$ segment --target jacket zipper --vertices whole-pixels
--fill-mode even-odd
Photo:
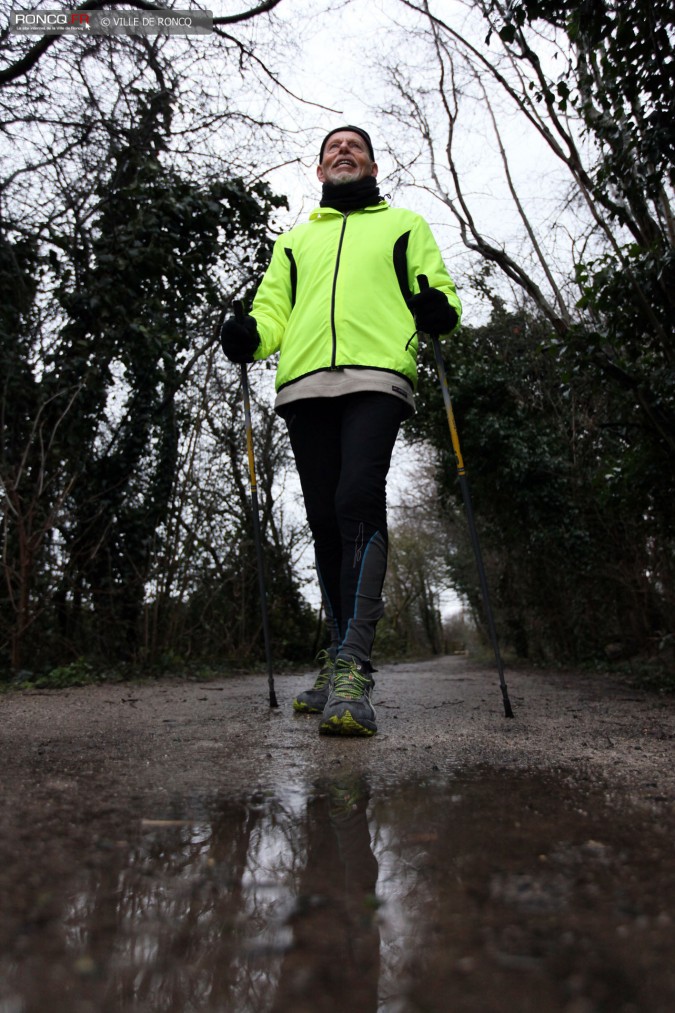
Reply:
[[[336,370],[337,340],[337,336],[335,322],[335,304],[337,281],[339,271],[341,252],[347,223],[348,213],[343,215],[343,222],[338,247],[336,258],[331,297],[331,322],[332,344],[331,370]]]

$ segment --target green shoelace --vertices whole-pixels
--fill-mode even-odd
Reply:
[[[322,665],[318,674],[313,688],[318,690],[325,688],[334,672],[335,664],[328,651],[324,650],[317,655],[316,661]]]
[[[354,700],[358,699],[366,694],[371,685],[371,680],[360,672],[355,662],[349,662],[339,658],[335,665],[335,675],[333,689],[336,695],[345,699]]]

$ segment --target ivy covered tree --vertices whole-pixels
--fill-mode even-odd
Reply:
[[[490,322],[478,328],[465,327],[453,340],[451,388],[497,619],[502,639],[521,657],[557,663],[577,662],[604,656],[607,648],[620,644],[623,652],[643,651],[657,635],[667,633],[672,612],[672,570],[656,533],[654,511],[646,507],[641,489],[624,483],[625,467],[610,420],[620,406],[611,386],[601,392],[583,376],[560,379],[555,345],[549,344],[547,322],[535,313],[513,313],[497,303]],[[448,564],[451,582],[481,617],[482,603],[439,386],[427,362],[413,434],[430,442],[436,449],[443,512],[450,525]]]
[[[269,61],[280,35],[257,27],[272,20],[280,0],[263,0],[229,15],[216,15],[208,48],[202,39],[130,36],[33,39],[2,33],[5,66],[0,77],[0,252],[2,400],[0,407],[0,520],[4,547],[0,599],[0,667],[40,669],[84,655],[113,663],[122,658],[257,656],[259,614],[246,525],[249,519],[238,454],[229,455],[230,427],[237,427],[237,378],[221,361],[214,332],[223,303],[247,296],[269,258],[274,216],[284,201],[260,181],[268,164],[282,160],[282,130],[268,83],[279,84]],[[274,453],[262,447],[259,478],[275,608],[287,618],[281,641],[306,618],[273,487],[285,465],[278,420],[265,419]],[[235,622],[236,587],[245,588],[246,624]],[[203,425],[205,401],[221,429],[219,440]],[[65,93],[79,96],[77,114],[62,101]],[[88,0],[81,9],[105,6]],[[207,577],[206,557],[216,564]]]
[[[95,212],[68,229],[52,227],[40,257],[27,246],[6,246],[5,287],[24,293],[5,320],[2,355],[7,363],[3,423],[6,544],[14,547],[5,557],[6,599],[4,620],[10,630],[12,667],[20,665],[26,636],[46,602],[36,591],[39,575],[49,572],[48,554],[58,557],[60,578],[51,588],[64,638],[80,644],[87,634],[101,656],[135,656],[148,574],[175,483],[179,442],[191,420],[178,401],[198,349],[212,343],[232,251],[236,251],[239,285],[250,284],[270,256],[269,214],[283,202],[260,183],[248,186],[239,178],[221,179],[200,187],[164,161],[162,154],[171,110],[170,95],[156,94],[140,98],[135,119],[111,133],[109,175],[95,187]],[[37,263],[43,284],[49,280],[54,302],[39,337],[44,354],[36,361],[36,335],[25,327],[34,297]]]
[[[398,94],[386,113],[409,129],[395,154],[400,180],[431,191],[441,201],[472,262],[457,279],[486,299],[493,312],[487,329],[469,327],[447,350],[476,493],[478,519],[484,523],[484,547],[511,640],[521,653],[566,660],[603,655],[606,644],[621,642],[623,654],[652,653],[675,638],[675,514],[675,384],[673,324],[675,306],[673,180],[672,11],[665,2],[599,0],[580,4],[545,0],[473,0],[463,21],[449,17],[445,4],[400,0],[420,17],[413,31],[418,66],[413,71],[391,58],[388,75]],[[476,153],[476,129],[482,130],[485,156]],[[433,436],[444,447],[447,433]]]
[[[50,506],[39,495],[44,485],[43,454],[29,462],[25,450],[34,440],[44,447],[49,441],[41,414],[39,387],[32,368],[35,304],[38,286],[38,245],[28,240],[12,238],[0,226],[0,377],[0,450],[3,557],[2,613],[6,655],[18,658],[20,645],[29,628],[31,612],[30,589],[35,577],[36,562],[42,551],[46,535],[53,520]]]
[[[68,430],[72,467],[82,464],[68,500],[69,521],[62,530],[69,566],[66,584],[70,589],[82,580],[90,590],[100,625],[101,644],[128,644],[133,653],[155,533],[165,516],[174,482],[180,433],[190,421],[178,411],[177,394],[184,380],[183,367],[202,318],[219,310],[222,296],[216,281],[223,251],[236,246],[255,272],[269,255],[268,220],[270,211],[279,203],[262,184],[247,189],[240,179],[222,180],[201,188],[161,163],[161,124],[166,112],[163,95],[157,105],[152,99],[134,127],[122,134],[110,178],[99,188],[100,210],[88,230],[78,236],[73,259],[62,271],[57,296],[67,316],[49,376],[65,393],[84,375],[88,381],[71,409]],[[66,393],[53,401],[57,413]],[[111,411],[110,397],[118,399]]]

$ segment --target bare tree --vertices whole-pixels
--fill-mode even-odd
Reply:
[[[446,208],[458,226],[463,244],[485,264],[492,264],[535,305],[564,340],[575,323],[606,337],[594,358],[607,376],[630,392],[658,436],[675,452],[675,418],[660,392],[657,377],[631,363],[622,346],[627,335],[613,339],[611,319],[603,292],[602,258],[629,293],[642,334],[672,368],[672,321],[675,308],[675,282],[670,254],[674,240],[672,183],[662,166],[659,174],[635,144],[631,146],[621,125],[621,105],[599,68],[598,55],[592,51],[589,32],[579,32],[573,44],[557,25],[512,21],[510,5],[479,0],[455,7],[470,12],[462,27],[435,12],[437,5],[401,0],[403,6],[421,16],[416,36],[422,55],[414,73],[396,61],[389,65],[389,80],[400,100],[387,111],[390,118],[411,128],[418,150],[394,151],[400,179],[428,189]],[[493,134],[482,143],[492,144],[503,174],[499,188],[511,205],[496,221],[486,220],[485,203],[476,191],[475,145],[471,135],[477,109]],[[538,212],[547,164],[551,174],[564,170],[566,182],[553,215]],[[541,160],[538,191],[524,195],[512,169],[526,145],[531,165]],[[521,232],[508,243],[502,223],[520,223]],[[568,238],[567,263],[559,261],[558,236]],[[620,160],[624,176],[613,173],[611,185],[604,184],[607,171]],[[637,110],[636,121],[647,130],[647,109]],[[508,146],[504,135],[510,123]],[[548,199],[557,200],[554,187]],[[508,26],[498,33],[494,25]]]

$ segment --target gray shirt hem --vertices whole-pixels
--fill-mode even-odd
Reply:
[[[378,391],[392,395],[405,402],[408,406],[410,416],[415,410],[413,388],[409,381],[400,375],[386,370],[376,369],[346,367],[338,370],[323,370],[308,375],[284,387],[277,395],[274,406],[276,410],[296,400],[320,397],[334,397],[364,391]]]

